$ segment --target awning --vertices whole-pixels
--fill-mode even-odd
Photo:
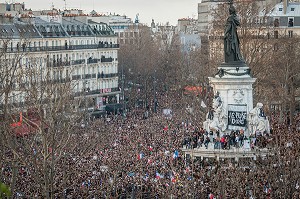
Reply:
[[[13,133],[18,137],[22,137],[27,136],[33,131],[32,127],[27,125],[23,123],[22,125],[13,127],[12,128]]]
[[[203,91],[202,87],[200,86],[186,86],[184,89],[184,94],[193,94],[197,95],[202,93]]]

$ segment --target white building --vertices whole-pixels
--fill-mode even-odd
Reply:
[[[104,110],[107,104],[115,104],[119,103],[120,94],[118,74],[118,52],[119,46],[118,41],[118,37],[107,24],[88,21],[87,16],[83,14],[69,14],[61,15],[57,13],[43,15],[40,11],[41,16],[29,17],[30,16],[14,18],[16,17],[2,16],[0,26],[1,36],[0,50],[8,56],[13,56],[17,54],[22,54],[22,58],[20,62],[20,68],[29,66],[36,67],[41,71],[41,76],[46,75],[46,71],[51,73],[50,79],[62,83],[69,81],[74,85],[73,90],[75,100],[84,98],[89,109],[93,109]],[[16,90],[10,93],[9,102],[13,104],[23,103],[26,99],[26,94],[19,89],[14,89]],[[3,103],[3,96],[0,96],[0,103]],[[17,83],[16,88],[23,86]],[[26,77],[24,77],[24,84],[26,84]]]
[[[136,38],[139,34],[140,30],[143,25],[139,23],[138,14],[133,22],[131,18],[129,18],[123,14],[123,16],[114,14],[104,15],[96,13],[98,12],[92,11],[88,17],[89,20],[99,23],[107,23],[111,28],[117,35],[119,37],[119,41],[117,41],[121,44],[130,44],[134,42],[134,38]]]

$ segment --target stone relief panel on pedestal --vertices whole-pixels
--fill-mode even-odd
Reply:
[[[244,95],[245,97],[244,91],[241,89],[236,89],[238,90],[234,90],[233,93],[233,98],[235,103],[239,104],[243,104],[244,100]]]

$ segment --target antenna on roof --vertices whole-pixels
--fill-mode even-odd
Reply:
[[[67,4],[66,0],[63,0],[65,4],[65,10],[67,10],[67,6],[66,8]]]

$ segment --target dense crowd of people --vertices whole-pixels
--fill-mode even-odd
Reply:
[[[50,156],[48,161],[54,160],[52,165],[47,165],[49,173],[43,173],[45,170],[42,155],[44,145],[39,148],[35,145],[27,146],[27,142],[19,138],[17,152],[7,149],[1,171],[0,180],[9,185],[12,183],[13,167],[17,167],[17,173],[16,185],[14,194],[15,198],[43,198],[45,194],[43,187],[47,179],[51,179],[49,194],[53,194],[55,198],[191,198],[278,198],[287,198],[287,194],[293,198],[299,198],[299,178],[293,179],[299,175],[289,176],[282,172],[285,168],[293,174],[299,171],[299,163],[296,167],[295,157],[299,162],[299,130],[294,126],[289,126],[277,123],[274,115],[271,134],[264,134],[259,132],[251,137],[245,137],[243,130],[233,131],[228,135],[212,134],[201,128],[200,124],[186,121],[188,116],[174,109],[172,117],[164,117],[161,113],[153,114],[146,118],[140,111],[131,110],[125,118],[121,115],[113,115],[108,118],[99,119],[92,121],[86,126],[76,128],[66,142],[68,146],[60,150],[47,146]],[[254,160],[244,159],[238,163],[230,159],[218,162],[214,159],[194,159],[186,158],[181,150],[183,146],[196,149],[202,147],[208,147],[209,142],[216,148],[225,150],[234,147],[242,147],[246,140],[251,140],[250,147],[266,147],[270,144],[283,147],[277,156],[258,158]],[[24,162],[25,158],[19,156],[31,156],[32,162]],[[284,194],[282,186],[290,186]],[[273,176],[275,171],[283,174]],[[282,160],[283,168],[277,161]],[[300,122],[299,114],[295,120]],[[289,152],[289,156],[282,155]]]
[[[201,130],[193,132],[193,135],[189,135],[183,139],[182,147],[192,149],[198,149],[202,147],[209,148],[208,146],[211,142],[213,149],[230,149],[235,148],[254,149],[255,147],[262,148],[270,147],[272,139],[271,134],[266,132],[261,132],[257,131],[247,137],[245,134],[243,129],[229,132],[231,134],[224,134],[220,136],[220,132],[213,133],[212,131],[209,132],[201,128]]]

